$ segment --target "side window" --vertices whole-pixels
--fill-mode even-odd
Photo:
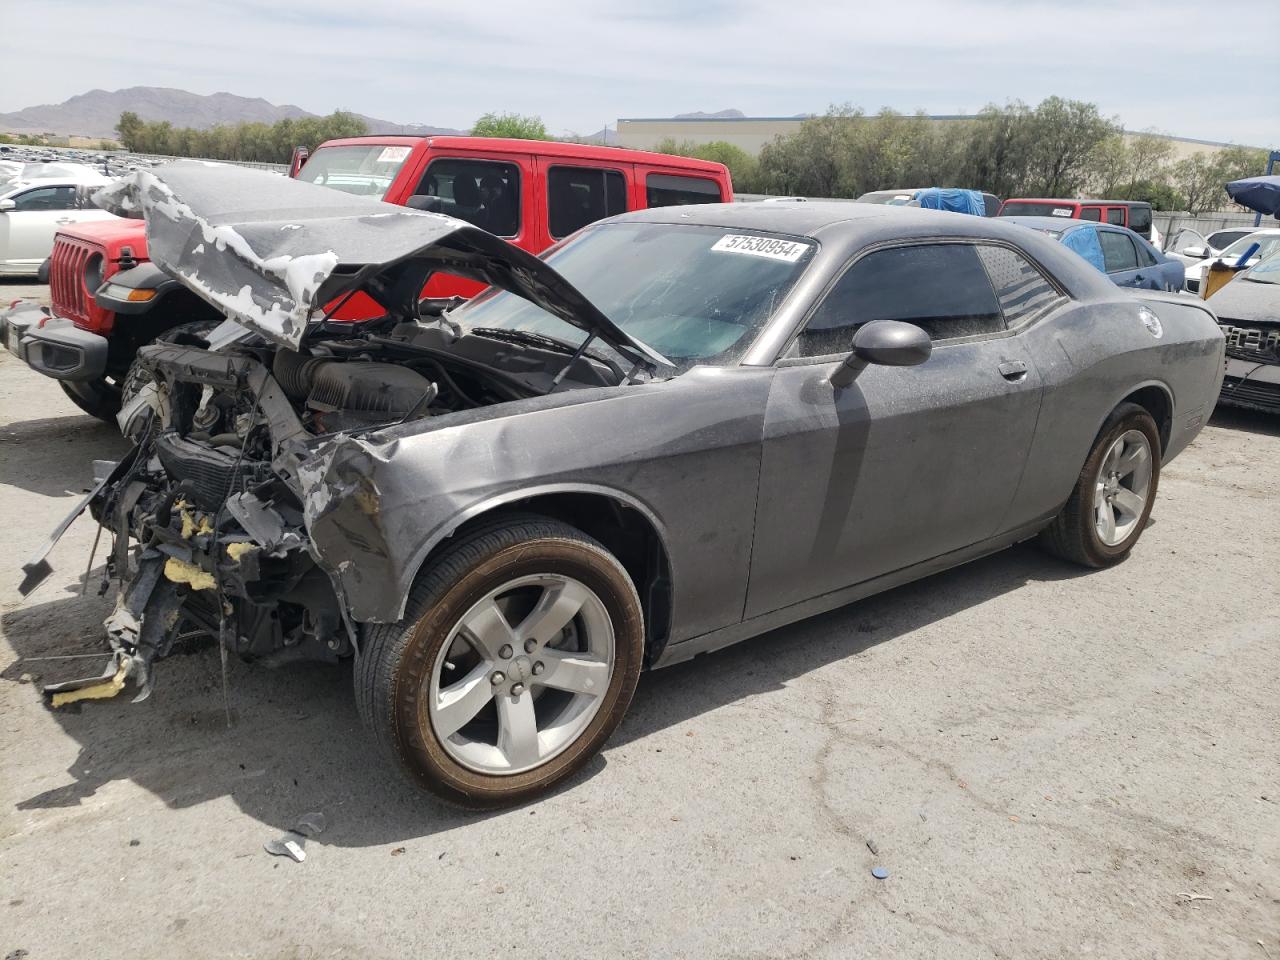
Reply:
[[[449,158],[439,158],[430,163],[415,193],[440,198],[439,212],[466,221],[498,236],[511,237],[519,233],[521,220],[520,181],[519,168],[514,164],[492,161]]]
[[[1152,222],[1152,211],[1150,207],[1144,206],[1137,206],[1129,208],[1129,220],[1128,225],[1130,229],[1145,236],[1150,233]]]
[[[906,246],[877,251],[861,258],[846,270],[809,319],[798,340],[798,355],[808,357],[849,352],[853,333],[864,323],[882,319],[905,321],[923,327],[935,341],[1003,331],[1004,324],[992,285],[973,245],[960,243]]]
[[[1096,222],[1100,222],[1101,218],[1101,209],[1096,207],[1082,207],[1081,212],[1080,219]]]
[[[656,207],[720,202],[722,198],[720,185],[715,180],[683,176],[651,173],[646,176],[647,207]]]
[[[557,166],[548,171],[548,210],[549,232],[553,238],[558,239],[568,236],[585,225],[626,211],[626,182],[621,172],[614,170]]]
[[[1037,268],[1022,256],[1007,248],[985,245],[978,247],[979,256],[988,273],[1007,326],[1012,327],[1029,320],[1055,307],[1065,299]]]
[[[1138,266],[1143,267],[1154,266],[1157,261],[1150,248],[1145,243],[1135,242],[1137,252]]]
[[[1106,210],[1107,215],[1106,222],[1113,225],[1124,226],[1126,221],[1124,208],[1112,207]]]
[[[1099,231],[1099,237],[1102,249],[1105,267],[1107,274],[1137,269],[1136,253],[1130,237],[1123,233],[1112,231]]]
[[[60,186],[33,189],[14,197],[16,212],[61,210],[74,209],[76,198],[76,190],[74,186]]]

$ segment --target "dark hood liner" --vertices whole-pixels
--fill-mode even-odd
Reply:
[[[629,337],[558,273],[536,257],[470,224],[444,215],[409,209],[260,171],[197,161],[178,161],[150,170],[138,170],[94,195],[99,206],[121,216],[146,218],[150,260],[230,317],[285,347],[298,349],[310,320],[319,318],[324,305],[380,276],[414,296],[430,272],[442,270],[502,288],[526,299],[571,324],[596,335],[619,352],[646,363],[669,364],[665,358]]]

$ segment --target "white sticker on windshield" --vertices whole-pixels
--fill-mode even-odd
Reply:
[[[406,146],[386,146],[378,156],[376,162],[403,162],[409,155],[411,148]]]
[[[1054,208],[1051,212],[1051,216],[1070,218],[1072,213],[1071,208]]]
[[[715,251],[741,253],[794,263],[809,249],[807,244],[773,238],[747,235],[725,235],[716,242],[711,249]]]

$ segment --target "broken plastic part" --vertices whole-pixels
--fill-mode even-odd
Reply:
[[[106,699],[114,697],[122,691],[128,676],[128,664],[122,661],[113,671],[114,659],[100,679],[75,681],[57,685],[60,689],[53,693],[53,687],[46,687],[45,692],[52,692],[51,706],[56,709],[78,701],[94,699]]]

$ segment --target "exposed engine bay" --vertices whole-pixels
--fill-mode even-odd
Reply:
[[[92,505],[93,514],[114,539],[102,586],[121,582],[117,606],[106,622],[107,637],[127,675],[149,692],[154,661],[168,654],[179,635],[203,634],[219,639],[231,654],[276,664],[299,659],[337,660],[358,646],[356,626],[348,620],[335,582],[319,565],[307,533],[300,475],[314,451],[335,437],[560,391],[621,384],[629,377],[615,362],[600,354],[530,334],[501,330],[464,332],[441,317],[445,303],[422,301],[422,319],[322,324],[299,352],[278,346],[240,327],[232,330],[232,341],[212,351],[200,345],[152,345],[140,354],[155,380],[146,397],[150,409],[136,449],[123,461]]]

